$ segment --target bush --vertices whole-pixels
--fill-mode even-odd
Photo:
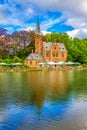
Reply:
[[[87,64],[82,64],[83,67],[87,67]]]
[[[23,62],[23,60],[16,56],[14,56],[13,61],[14,63],[19,62]]]

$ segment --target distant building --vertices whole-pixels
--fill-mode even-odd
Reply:
[[[61,61],[65,62],[67,59],[67,50],[64,44],[65,43],[50,42],[46,42],[42,41],[42,34],[41,34],[39,22],[38,21],[36,27],[35,42],[35,52],[32,51],[31,55],[30,53],[29,56],[26,58],[25,63],[25,64],[31,67],[35,67],[38,66],[39,63],[53,62],[56,63]]]

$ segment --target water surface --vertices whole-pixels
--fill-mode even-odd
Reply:
[[[72,70],[68,71],[64,70],[66,71],[34,71],[26,73],[21,73],[17,72],[11,73],[0,73],[0,130],[87,130],[87,71],[82,70],[76,71]]]

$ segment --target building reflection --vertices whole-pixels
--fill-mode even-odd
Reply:
[[[60,103],[67,101],[69,97],[69,93],[68,88],[69,84],[68,75],[68,71],[43,71],[45,72],[40,71],[36,72],[37,71],[32,72],[34,71],[27,73],[16,73],[4,74],[5,78],[2,78],[1,86],[3,86],[3,90],[2,88],[0,88],[2,93],[5,95],[3,100],[4,104],[8,104],[8,99],[14,104],[17,105],[21,106],[21,105],[25,107],[26,106],[30,105],[32,106],[36,106],[37,108],[37,112],[39,115],[41,110],[43,106],[43,105],[46,100],[50,100],[52,102],[56,102],[60,101]],[[3,94],[0,95],[3,97]],[[5,100],[6,98],[7,100]],[[65,96],[66,95],[68,96]]]

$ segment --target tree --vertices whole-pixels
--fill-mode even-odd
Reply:
[[[13,45],[13,50],[15,51],[13,51],[15,55],[19,57],[24,59],[30,54],[32,49],[34,50],[35,48],[35,44],[34,46],[35,42],[35,32],[30,30],[31,31],[26,31],[14,32],[12,35],[13,40],[15,41]]]
[[[6,32],[7,30],[3,28],[0,28],[0,36],[8,34]]]

